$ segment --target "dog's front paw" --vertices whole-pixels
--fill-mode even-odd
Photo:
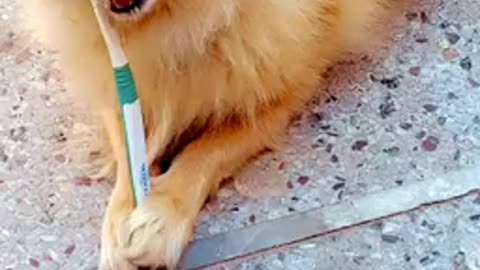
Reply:
[[[123,224],[124,224],[132,210],[131,208],[128,208],[128,204],[120,203],[113,198],[107,210],[102,229],[101,250],[99,270],[136,270],[136,267],[127,260],[124,251],[119,246]]]
[[[156,194],[152,193],[151,197],[147,200],[146,204],[137,208],[122,222],[121,226],[112,226],[118,232],[113,234],[113,239],[108,239],[103,244],[102,253],[101,270],[132,270],[138,267],[149,267],[153,269],[163,266],[173,269],[178,262],[182,254],[184,248],[188,243],[193,231],[194,221],[192,217],[188,215],[183,204],[165,193]]]
[[[194,221],[192,217],[188,215],[182,202],[171,197],[167,193],[157,194],[149,198],[146,205],[135,210],[131,215],[125,225],[121,245],[129,261],[136,265],[153,267],[166,266],[170,269],[175,267],[181,257],[183,249],[188,243],[193,232]]]

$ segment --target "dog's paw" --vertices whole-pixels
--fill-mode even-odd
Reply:
[[[116,204],[114,200],[107,209],[107,211],[103,225],[102,231],[101,248],[100,263],[98,269],[101,270],[136,270],[136,267],[127,260],[123,250],[119,248],[119,240],[121,237],[121,229],[132,210],[124,207],[126,205]]]
[[[139,267],[149,267],[153,269],[166,266],[169,269],[174,269],[182,254],[183,250],[188,243],[193,232],[194,221],[192,217],[188,215],[188,211],[185,211],[181,202],[175,200],[167,194],[152,194],[145,205],[141,206],[133,211],[116,229],[118,230],[113,239],[108,240],[104,243],[105,247],[102,251],[102,258],[100,270],[135,270]]]
[[[125,225],[121,242],[122,252],[124,252],[130,262],[136,265],[153,267],[166,266],[170,269],[176,266],[182,254],[183,249],[187,244],[193,232],[193,218],[188,215],[180,201],[176,201],[167,194],[157,194],[149,199],[146,205],[135,210],[128,219]]]

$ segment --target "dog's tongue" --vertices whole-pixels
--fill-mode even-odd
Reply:
[[[112,4],[117,8],[119,9],[123,9],[127,8],[133,4],[134,0],[111,0]]]

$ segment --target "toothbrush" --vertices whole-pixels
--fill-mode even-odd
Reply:
[[[109,54],[113,69],[120,103],[122,112],[129,166],[131,183],[136,205],[142,205],[150,193],[151,187],[149,168],[147,161],[146,146],[143,120],[141,106],[132,72],[127,58],[121,46],[119,35],[110,25],[106,16],[100,9],[96,0],[90,0]]]

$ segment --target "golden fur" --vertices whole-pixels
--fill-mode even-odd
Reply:
[[[149,159],[153,163],[156,158],[171,166],[157,179],[151,197],[145,207],[133,209],[133,199],[128,178],[128,169],[115,87],[109,59],[88,0],[19,0],[27,14],[28,24],[40,40],[56,52],[56,56],[70,89],[83,96],[98,109],[110,139],[117,166],[116,182],[106,213],[103,231],[100,270],[135,269],[139,265],[175,267],[192,233],[196,217],[209,194],[214,195],[223,178],[229,176],[245,162],[266,148],[274,148],[279,145],[290,116],[301,109],[303,105],[314,93],[324,71],[345,52],[366,46],[389,12],[395,9],[391,0],[159,0],[152,12],[143,18],[131,22],[113,21],[119,30],[138,85],[146,123]]]

